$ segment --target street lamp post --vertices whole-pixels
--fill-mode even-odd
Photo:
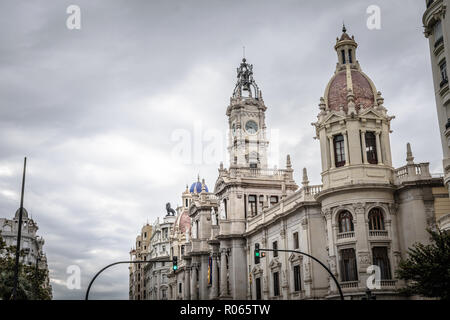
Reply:
[[[21,241],[22,222],[23,212],[24,189],[25,184],[26,162],[27,158],[25,156],[24,161],[23,174],[22,183],[21,196],[19,212],[18,231],[16,247],[15,263],[14,270],[14,279],[13,288],[11,296],[11,300],[15,300],[16,298],[18,284],[19,272],[20,245]]]
[[[128,263],[126,264],[135,263],[143,263],[162,262],[169,262],[172,260],[164,259],[152,259],[154,260],[138,261],[121,261],[110,264],[103,268],[99,271],[97,273],[92,279],[89,284],[86,292],[85,299],[85,300],[89,300],[89,295],[90,289],[92,285],[95,280],[102,272],[110,267],[111,267],[118,264],[123,264]]]
[[[297,250],[273,249],[258,248],[258,249],[254,251],[272,251],[287,252],[298,253],[306,256],[314,260],[320,264],[330,275],[334,281],[338,289],[340,296],[341,300],[344,300],[344,298],[341,287],[339,283],[329,268],[323,263],[319,260],[313,256],[303,252]]]

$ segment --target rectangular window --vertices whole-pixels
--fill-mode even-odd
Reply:
[[[181,247],[181,255],[184,255],[185,247],[183,244]]]
[[[367,161],[371,164],[377,164],[378,162],[377,158],[376,141],[376,137],[374,133],[375,132],[366,132],[365,135],[366,153],[367,157]]]
[[[224,214],[226,220],[227,218],[227,200],[225,199],[223,200],[224,206]]]
[[[274,241],[272,245],[273,246],[273,250],[276,250],[274,251],[273,252],[273,257],[278,257],[278,253],[277,249],[278,249],[277,241]]]
[[[278,203],[278,196],[271,196],[270,198],[270,202],[271,206],[277,203]]]
[[[279,274],[278,272],[274,272],[273,275],[273,282],[274,296],[278,296],[280,295],[279,284]]]
[[[247,210],[247,195],[244,194],[244,214],[246,220],[248,215]]]
[[[440,85],[441,87],[448,82],[448,80],[446,68],[446,61],[444,58],[444,61],[439,65],[441,77],[441,81]]]
[[[263,210],[264,204],[264,195],[260,195],[259,198],[259,203],[261,210]]]
[[[294,249],[298,249],[299,247],[299,239],[298,232],[294,232],[293,235],[293,247]]]
[[[262,299],[261,290],[261,280],[260,278],[256,278],[255,282],[256,292],[256,300],[260,300]]]
[[[352,63],[352,51],[350,48],[348,51],[348,59],[349,63]]]
[[[375,247],[372,249],[373,257],[373,264],[378,266],[380,267],[381,275],[381,279],[383,280],[387,280],[391,279],[391,273],[389,260],[387,248],[385,247]]]
[[[341,50],[342,62],[344,65],[346,63],[345,54],[345,50]]]
[[[352,247],[348,249],[344,249],[340,251],[341,257],[341,281],[345,282],[348,281],[356,281],[358,280],[357,275],[357,269],[355,251]]]
[[[257,204],[256,195],[249,195],[248,199],[251,215],[251,216],[255,216],[257,213]]]
[[[335,136],[333,140],[334,142],[335,163],[336,168],[337,167],[344,166],[345,164],[345,154],[344,139],[342,134],[340,134]]]
[[[181,295],[182,291],[182,284],[180,281],[178,288],[178,291]]]
[[[433,29],[434,39],[435,41],[434,46],[437,47],[443,40],[442,25],[440,20],[438,20],[434,25]]]
[[[299,265],[295,265],[293,270],[294,274],[294,291],[300,291],[301,289],[301,284],[300,271],[300,267]]]

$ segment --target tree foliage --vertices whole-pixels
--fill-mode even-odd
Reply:
[[[437,298],[446,300],[450,300],[450,233],[439,231],[428,230],[431,237],[431,243],[427,245],[419,243],[415,243],[412,248],[408,248],[408,257],[400,262],[397,272],[397,277],[407,281],[407,287],[401,291],[409,295],[421,295],[427,297]]]
[[[46,300],[51,299],[49,291],[45,287],[45,282],[49,271],[40,269],[35,266],[30,266],[19,263],[19,278],[16,296],[17,299],[26,300]],[[7,246],[0,234],[0,299],[7,300],[11,298],[14,282],[14,272],[15,262],[16,246]],[[20,256],[23,257],[26,255],[25,251],[21,249]]]

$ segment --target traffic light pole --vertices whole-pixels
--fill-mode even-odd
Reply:
[[[306,256],[312,259],[317,262],[327,271],[334,281],[339,291],[340,296],[342,301],[344,298],[341,287],[339,283],[329,268],[319,260],[313,256],[303,252],[296,250],[286,250],[280,249],[274,250],[276,249],[269,249],[261,248],[257,251],[271,251],[284,252],[298,253]]]
[[[156,260],[136,261],[121,261],[110,264],[103,268],[99,271],[97,273],[92,279],[89,284],[86,292],[85,299],[85,300],[89,300],[89,295],[90,289],[92,285],[95,280],[102,272],[110,267],[111,267],[118,264],[122,264],[139,263],[143,263],[162,262],[171,262],[171,260],[166,259],[162,259],[160,260]]]

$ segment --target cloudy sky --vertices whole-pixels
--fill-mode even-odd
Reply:
[[[244,45],[246,58],[254,65],[254,77],[261,89],[267,108],[267,125],[277,138],[278,157],[272,163],[283,167],[286,153],[291,154],[296,180],[300,181],[302,168],[307,166],[311,183],[320,183],[319,148],[311,122],[316,120],[319,99],[335,69],[337,59],[333,48],[344,19],[348,30],[359,43],[357,57],[363,69],[383,94],[389,113],[393,115],[391,141],[395,168],[405,164],[406,142],[411,142],[416,162],[430,161],[432,172],[442,172],[440,144],[427,39],[423,35],[421,19],[426,1],[300,1],[249,1],[182,0],[178,1],[91,1],[85,0],[33,1],[5,0],[0,3],[0,179],[0,217],[12,217],[18,207],[23,157],[28,157],[25,206],[39,225],[39,234],[44,237],[55,299],[81,299],[94,273],[106,264],[129,257],[128,253],[142,225],[164,215],[166,202],[181,203],[180,194],[200,175],[213,190],[219,163],[225,156],[226,107],[235,84],[236,68],[242,58]],[[92,299],[128,299],[128,267],[123,265],[108,270],[96,282],[92,290]],[[81,30],[69,30],[66,26],[67,6],[77,4],[81,10]],[[70,290],[66,287],[67,269],[71,264],[81,267],[81,290]],[[369,30],[366,26],[368,5],[378,5],[381,10],[381,30]]]

